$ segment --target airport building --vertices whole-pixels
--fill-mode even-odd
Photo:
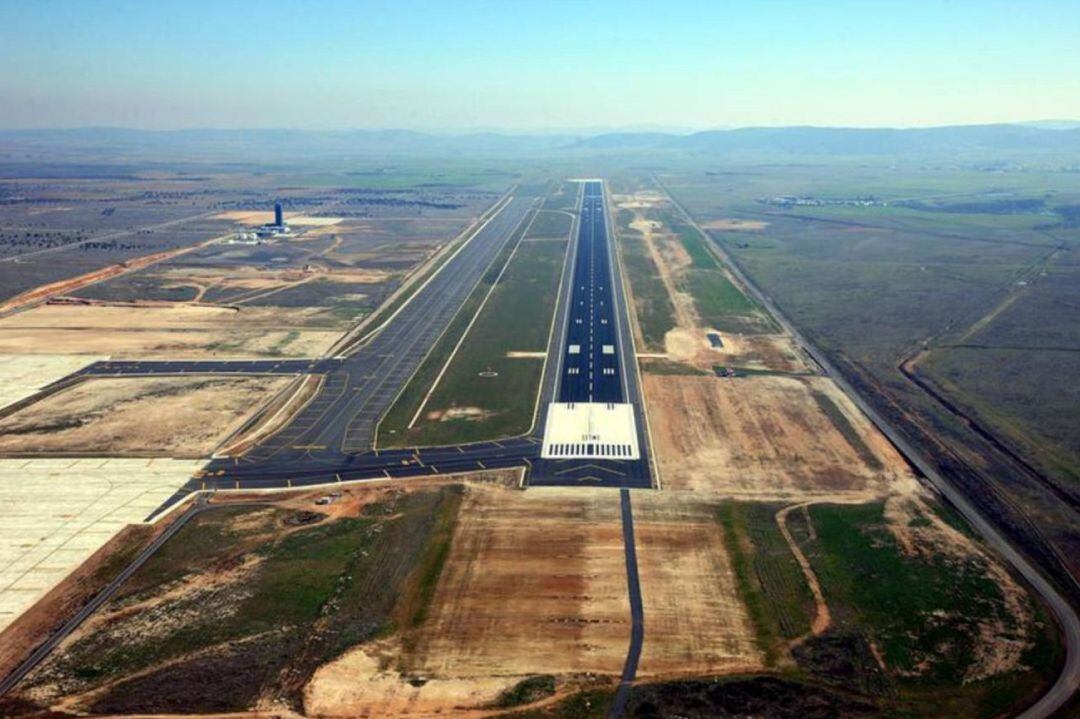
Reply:
[[[282,203],[279,201],[274,203],[274,219],[272,223],[264,224],[255,231],[259,238],[265,238],[288,234],[290,229],[284,220],[283,207]]]

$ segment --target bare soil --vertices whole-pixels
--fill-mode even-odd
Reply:
[[[524,492],[484,487],[469,489],[460,513],[454,540],[431,604],[428,618],[414,642],[415,650],[406,663],[411,672],[446,678],[592,673],[616,675],[621,671],[629,639],[630,621],[618,496],[610,491],[586,489],[557,490],[533,489]]]
[[[716,675],[759,670],[765,666],[746,609],[739,597],[729,557],[725,548],[722,527],[716,519],[716,506],[699,495],[673,492],[635,493],[633,497],[637,554],[647,628],[638,674],[642,678]]]
[[[429,717],[433,715],[459,717],[478,713],[479,708],[494,704],[502,693],[515,685],[521,677],[505,676],[455,678],[439,678],[404,676],[396,669],[392,658],[400,654],[402,648],[395,642],[386,642],[381,645],[358,647],[318,670],[306,689],[304,703],[307,714],[322,717]]]
[[[686,363],[702,369],[711,369],[718,366],[796,374],[808,374],[816,372],[816,368],[789,336],[783,334],[765,335],[745,335],[722,332],[715,332],[721,337],[722,347],[713,347],[707,336],[711,330],[695,327],[687,329],[680,327],[668,332],[665,337],[666,354],[670,359]]]
[[[98,378],[86,380],[0,419],[0,452],[105,456],[131,454],[179,457],[208,456],[219,443],[238,429],[251,413],[285,387],[291,381],[286,377],[162,377],[158,378]]]
[[[233,308],[196,305],[180,305],[141,307],[49,304],[0,319],[0,353],[94,354],[138,358],[218,358],[272,356],[318,356],[340,336],[340,332],[321,328],[320,310],[304,308],[258,307]]]
[[[750,499],[799,498],[844,491],[883,495],[915,480],[905,461],[826,377],[755,376],[727,379],[705,376],[644,376],[645,397],[649,407],[652,437],[665,489],[695,491]],[[824,394],[837,406],[868,452],[872,452],[879,466],[874,468],[815,401],[814,391]]]
[[[701,223],[701,227],[706,230],[723,231],[760,231],[768,227],[770,223],[765,221],[730,218],[721,218]]]

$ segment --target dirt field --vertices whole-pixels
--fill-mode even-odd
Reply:
[[[651,679],[669,676],[714,675],[761,669],[763,664],[747,612],[739,597],[714,505],[698,496],[674,492],[633,494],[635,535],[647,630],[638,672],[639,677]]]
[[[675,328],[667,332],[664,338],[664,350],[669,359],[709,371],[716,365],[732,366],[792,373],[809,373],[815,369],[787,335],[742,335],[716,331],[703,322],[696,308],[693,296],[685,290],[685,276],[694,263],[680,239],[663,223],[645,216],[649,209],[667,204],[667,200],[660,194],[649,191],[621,197],[618,207],[631,210],[635,217],[628,225],[641,236],[657,269],[658,275],[672,303]],[[707,336],[711,331],[721,335],[723,347],[713,347]],[[639,345],[643,345],[640,330],[634,321]],[[764,223],[747,222],[751,227]],[[723,221],[739,223],[743,221]]]
[[[815,366],[787,335],[743,335],[720,332],[722,347],[712,347],[704,328],[685,329],[680,327],[668,332],[665,337],[666,357],[710,372],[715,365],[744,369],[773,371],[782,373],[805,374],[815,372]]]
[[[136,307],[51,304],[0,319],[0,353],[95,355],[136,358],[222,358],[272,356],[318,356],[340,336],[340,332],[319,328],[318,311],[300,308],[260,307],[227,308],[188,305]]]
[[[392,716],[477,717],[531,672],[555,676],[554,701],[589,683],[608,686],[625,642],[625,603],[620,597],[623,576],[615,566],[618,555],[616,497],[601,490],[529,490],[524,493],[497,487],[470,487],[427,621],[415,635],[372,641],[321,667],[305,691],[305,708],[310,715],[367,717]],[[686,491],[633,493],[638,554],[647,632],[637,677],[647,681],[757,673],[765,668],[753,626],[741,601],[714,499]],[[933,515],[913,484],[888,499],[888,530],[898,537],[906,553],[935,563],[943,556],[966,562],[984,553],[971,540]],[[1013,622],[981,624],[974,665],[965,677],[973,681],[1016,669],[1027,644],[1015,625],[1029,623],[1031,610],[1021,590],[1000,566],[992,563],[991,578],[1004,589]],[[828,606],[814,621],[815,636],[829,629]],[[861,494],[834,494],[828,501],[859,501]],[[812,526],[808,538],[801,528],[799,542],[816,542]],[[784,509],[806,516],[803,505]],[[600,675],[588,679],[580,673],[587,669]]]
[[[363,645],[321,668],[305,692],[308,712],[327,716],[456,715],[450,708],[481,707],[528,675],[545,674],[557,676],[561,693],[590,673],[614,677],[621,671],[629,640],[629,614],[618,494],[604,489],[530,489],[525,492],[499,487],[470,485],[459,515],[453,541],[426,620],[414,636],[392,638]],[[719,674],[760,668],[761,662],[746,612],[738,598],[714,507],[709,500],[685,494],[634,493],[635,521],[640,571],[648,629],[639,677]],[[407,681],[420,675],[425,683]]]
[[[600,673],[619,674],[625,657],[630,628],[618,495],[604,490],[550,490],[533,488],[525,492],[498,489],[469,491],[462,508],[451,549],[415,654],[408,664],[417,672],[445,677],[482,677],[506,675]]]
[[[346,285],[353,284],[358,285],[357,291],[364,290],[363,286],[387,281],[392,276],[389,271],[369,269],[331,269],[322,264],[310,263],[303,268],[273,269],[248,265],[220,267],[185,266],[164,268],[154,274],[154,279],[160,281],[162,289],[188,288],[194,293],[190,302],[202,302],[207,291],[213,290],[216,295],[227,297],[220,303],[228,305],[244,304],[253,300],[264,299],[285,289],[316,280]]]
[[[761,376],[727,379],[705,376],[645,376],[643,382],[649,409],[653,440],[665,489],[698,491],[743,498],[800,498],[839,492],[866,492],[871,495],[888,494],[894,483],[915,481],[901,457],[828,379],[819,377],[783,377]]]
[[[707,230],[724,231],[759,231],[768,227],[770,223],[765,221],[737,219],[735,218],[723,218],[705,222],[701,224],[702,228]]]
[[[46,398],[0,420],[0,452],[105,456],[127,454],[190,457],[208,456],[218,444],[238,429],[253,411],[261,406],[289,383],[289,377],[164,377],[160,378],[100,378],[87,380]]]

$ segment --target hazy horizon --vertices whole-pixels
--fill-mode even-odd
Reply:
[[[1026,122],[1043,118],[1080,118],[1080,58],[1074,50],[1080,31],[1080,5],[1059,0],[1019,4],[1004,2],[835,2],[812,6],[788,1],[704,7],[680,0],[664,5],[616,2],[499,4],[472,0],[451,7],[429,2],[321,4],[315,12],[293,2],[45,2],[5,3],[0,45],[7,72],[0,80],[0,129],[127,127],[138,129],[405,129],[429,132],[500,131],[526,133],[635,128],[722,129],[753,126],[915,127]]]

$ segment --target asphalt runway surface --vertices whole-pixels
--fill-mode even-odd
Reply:
[[[631,610],[631,635],[623,670],[615,696],[607,714],[608,719],[617,719],[622,716],[628,703],[639,662],[644,638],[644,614],[636,552],[632,507],[630,492],[626,489],[621,489],[620,494],[621,517],[627,577],[628,596]]]
[[[594,486],[647,488],[652,486],[645,424],[636,372],[636,363],[621,275],[614,255],[603,182],[589,180],[583,188],[570,283],[564,283],[562,292],[571,298],[562,309],[561,330],[549,352],[549,358],[557,358],[557,384],[547,401],[563,402],[631,403],[634,407],[640,457],[636,460],[597,459],[534,459],[527,483],[536,486]],[[535,437],[542,438],[544,428],[541,424]]]
[[[578,402],[624,403],[619,357],[613,350],[619,343],[615,319],[609,244],[607,240],[602,185],[598,182],[590,182],[585,186],[581,209],[570,305],[570,320],[565,341],[557,402],[567,403]],[[568,353],[575,348],[577,353]]]

